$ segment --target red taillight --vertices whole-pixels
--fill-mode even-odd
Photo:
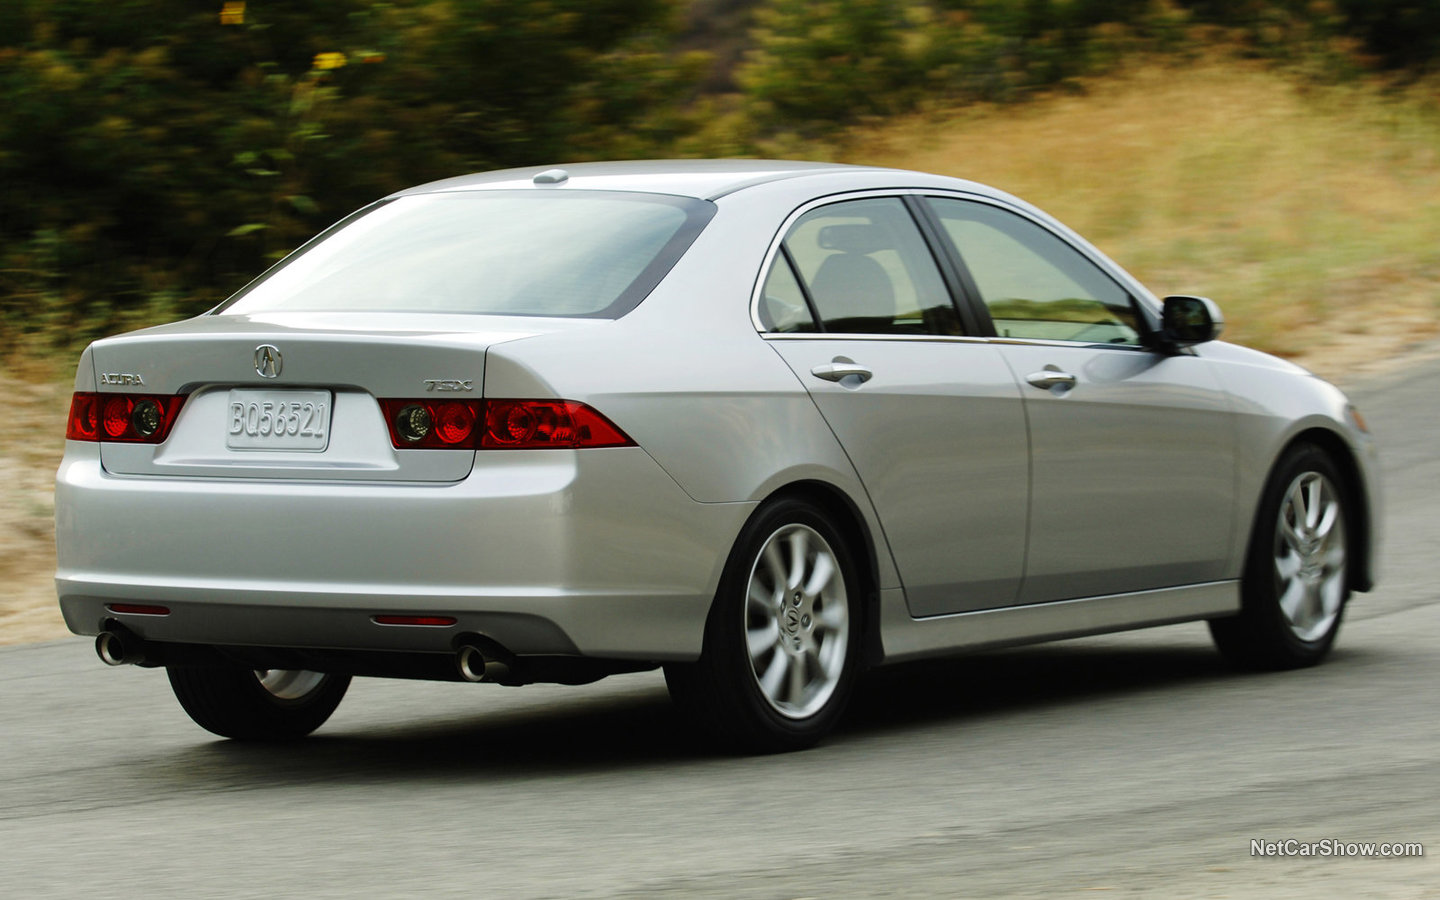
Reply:
[[[476,449],[476,426],[479,402],[464,400],[401,400],[379,400],[394,447],[402,449]]]
[[[379,400],[394,447],[401,449],[526,449],[612,447],[633,445],[633,441],[602,415],[584,404],[572,401],[528,400],[463,401],[459,400],[399,400]]]
[[[73,396],[65,435],[67,439],[85,441],[98,441],[98,394],[86,392],[76,392]]]
[[[134,400],[126,396],[118,395],[103,398],[102,403],[103,414],[102,423],[104,430],[104,436],[111,439],[119,439],[124,437],[131,427],[130,416],[135,404]]]
[[[476,423],[476,413],[470,403],[444,403],[437,405],[434,428],[436,436],[443,444],[453,446],[471,443]]]
[[[569,401],[495,400],[486,403],[485,428],[480,445],[482,449],[522,449],[603,447],[626,446],[634,443],[627,436],[595,410],[581,403]]]
[[[185,398],[178,396],[76,392],[73,396],[66,432],[67,439],[85,441],[106,441],[159,444],[165,440]]]

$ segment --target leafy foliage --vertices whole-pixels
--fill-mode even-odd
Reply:
[[[866,114],[883,114],[905,104],[909,93],[926,81],[928,41],[924,38],[934,13],[924,4],[893,0],[775,0],[759,8],[754,39],[757,48],[739,74],[741,84],[767,117],[777,121],[845,122]]]
[[[382,195],[420,181],[489,168],[601,158],[692,155],[825,155],[824,142],[858,119],[971,100],[1010,101],[1113,65],[1135,51],[1184,53],[1204,39],[1237,42],[1258,56],[1307,59],[1329,78],[1367,60],[1418,72],[1440,56],[1440,5],[1433,0],[247,0],[5,0],[0,12],[0,326],[60,344],[209,307],[332,220]],[[706,46],[706,26],[724,46],[718,58],[676,48]]]
[[[688,125],[678,111],[703,67],[703,59],[669,53],[670,0],[445,0],[441,2],[357,0],[250,0],[241,25],[221,25],[219,2],[202,6],[182,0],[11,0],[0,15],[0,219],[0,318],[9,328],[83,338],[170,313],[206,309],[330,221],[367,202],[409,184],[473,170],[557,160],[654,153]]]

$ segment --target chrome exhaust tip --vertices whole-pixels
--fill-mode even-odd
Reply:
[[[106,665],[113,666],[135,665],[145,661],[144,642],[134,634],[118,628],[103,631],[96,637],[95,648],[98,656]]]
[[[482,682],[485,677],[485,662],[483,654],[480,649],[472,645],[462,645],[457,651],[456,661],[457,667],[462,679],[468,682]]]
[[[493,658],[486,658],[481,648],[471,644],[462,644],[456,651],[456,663],[459,674],[464,681],[475,683],[502,680],[509,672],[509,666]]]

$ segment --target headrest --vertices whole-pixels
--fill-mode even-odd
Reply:
[[[818,236],[818,244],[823,249],[862,254],[868,254],[891,246],[886,232],[881,226],[870,224],[840,224],[821,227]]]

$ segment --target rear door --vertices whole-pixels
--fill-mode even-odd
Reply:
[[[755,307],[766,337],[800,379],[846,451],[870,494],[902,579],[912,615],[927,616],[1006,605],[1014,601],[1023,570],[1028,492],[1026,429],[1019,389],[996,347],[968,335],[941,270],[904,200],[891,196],[853,199],[816,206],[795,218],[770,265]]]
[[[1023,395],[1029,428],[1032,465],[1029,550],[1025,580],[1016,602],[1028,603],[1142,590],[1224,578],[1230,544],[1236,459],[1233,421],[1227,398],[1206,361],[1191,354],[1165,355],[1143,348],[1131,295],[1089,256],[1042,224],[996,205],[963,199],[928,198],[943,233],[958,253],[969,289],[977,294],[994,325],[996,348],[1013,373]]]

